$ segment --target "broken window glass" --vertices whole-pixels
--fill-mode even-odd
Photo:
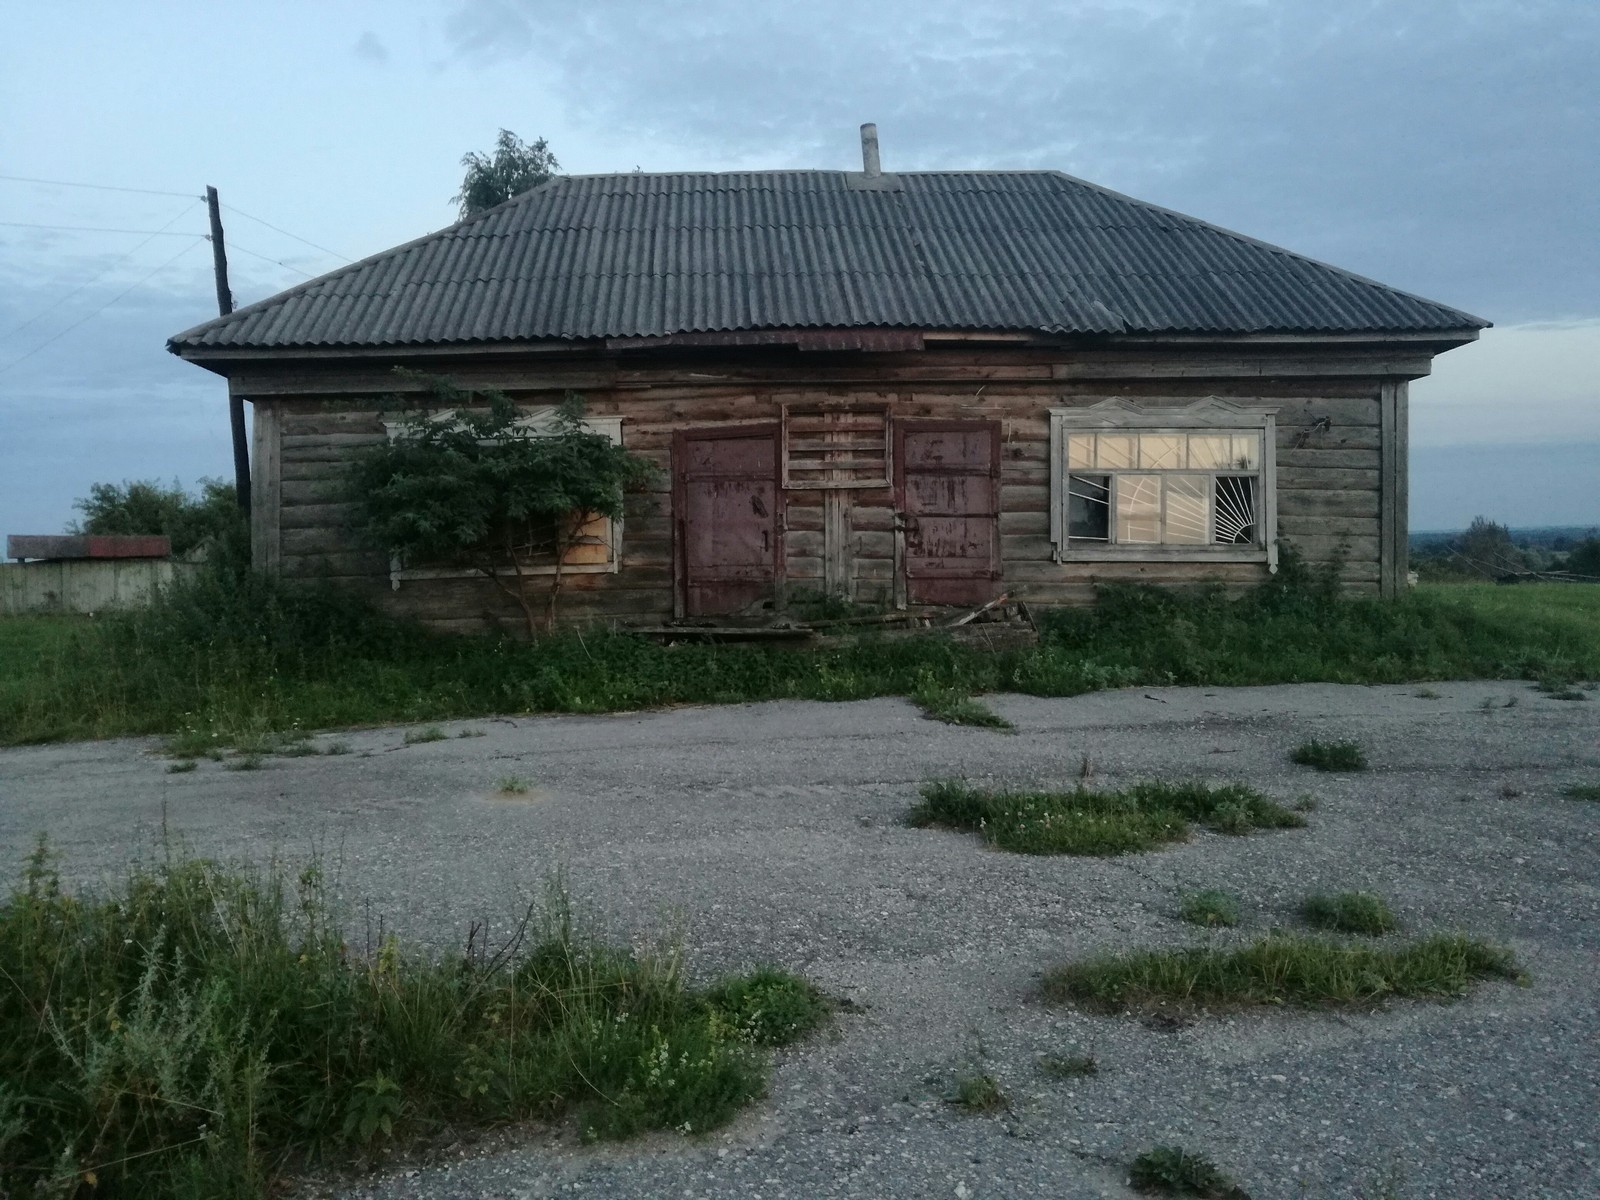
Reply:
[[[1103,475],[1074,475],[1069,476],[1068,527],[1068,538],[1105,542],[1109,540],[1110,528],[1110,477]]]

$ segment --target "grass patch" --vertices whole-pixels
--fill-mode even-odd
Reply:
[[[1369,764],[1361,747],[1356,742],[1348,740],[1323,741],[1314,739],[1298,746],[1290,754],[1291,761],[1299,765],[1309,766],[1323,772],[1352,772],[1366,770]]]
[[[990,1113],[1004,1110],[1009,1107],[1009,1102],[998,1082],[991,1074],[967,1074],[957,1080],[950,1102],[972,1113]]]
[[[1239,949],[1198,948],[1111,955],[1059,967],[1047,974],[1044,986],[1046,997],[1104,1011],[1151,1008],[1164,1005],[1236,1007],[1285,1004],[1308,1007],[1370,1006],[1390,998],[1447,998],[1464,994],[1475,981],[1488,978],[1523,979],[1511,952],[1461,935],[1437,935],[1397,947],[1376,947],[1301,935],[1271,934]]]
[[[529,784],[521,778],[516,776],[507,776],[500,779],[495,787],[498,793],[505,795],[524,795],[529,791]]]
[[[1053,1078],[1070,1079],[1091,1077],[1099,1074],[1099,1064],[1093,1055],[1045,1055],[1039,1059],[1039,1068],[1042,1073]]]
[[[1306,898],[1301,907],[1301,916],[1314,927],[1341,932],[1376,936],[1399,930],[1400,924],[1385,900],[1374,893],[1356,891],[1332,894],[1314,894]]]
[[[1230,893],[1217,889],[1206,889],[1187,893],[1181,900],[1180,913],[1183,920],[1192,924],[1208,927],[1233,927],[1239,923],[1240,910],[1237,898]]]
[[[804,978],[771,966],[723,982],[707,992],[707,1000],[751,1043],[762,1046],[787,1046],[809,1035],[826,1023],[831,1014],[831,1007],[825,997]]]
[[[1139,1155],[1130,1166],[1129,1183],[1135,1189],[1143,1193],[1173,1196],[1201,1197],[1210,1200],[1249,1200],[1248,1194],[1204,1156],[1169,1146],[1158,1146]]]
[[[922,800],[907,816],[909,825],[976,831],[991,845],[1014,852],[1038,854],[1112,855],[1149,850],[1163,843],[1186,839],[1192,822],[1223,833],[1242,834],[1256,829],[1302,827],[1305,819],[1244,785],[1144,782],[1116,791],[1097,791],[1081,785],[1070,791],[985,791],[958,781],[939,781],[922,786]]]
[[[928,717],[945,723],[1014,731],[1014,725],[959,688],[941,685],[929,675],[924,675],[910,697]]]
[[[233,771],[249,771],[260,770],[264,765],[264,759],[262,755],[252,752],[239,754],[225,763],[225,769]]]
[[[1339,597],[1287,553],[1276,577],[1233,598],[1219,588],[1174,591],[1126,586],[1105,587],[1093,608],[1041,611],[1039,646],[996,653],[933,636],[897,640],[865,633],[849,644],[825,649],[712,645],[664,646],[611,630],[566,631],[530,643],[508,638],[450,636],[396,621],[347,593],[211,571],[166,592],[150,610],[90,617],[0,618],[0,743],[186,733],[191,754],[267,732],[446,721],[504,713],[596,713],[679,704],[787,699],[846,700],[912,693],[929,684],[965,695],[1004,691],[1059,697],[1123,686],[1226,686],[1291,682],[1394,683],[1454,679],[1600,678],[1600,589],[1553,585],[1424,585],[1395,600]]]
[[[429,726],[419,730],[410,730],[405,733],[403,741],[406,746],[430,743],[445,740],[449,737],[444,731],[437,726]]]
[[[494,951],[471,939],[463,953],[441,959],[407,949],[391,937],[364,953],[349,948],[319,871],[244,873],[174,854],[156,870],[134,872],[114,895],[68,896],[42,846],[0,909],[0,957],[8,978],[0,1002],[0,1194],[67,1196],[87,1192],[146,1200],[266,1197],[286,1168],[311,1162],[371,1161],[393,1146],[472,1126],[570,1118],[589,1137],[624,1137],[648,1129],[715,1129],[765,1090],[768,1066],[763,1045],[798,1037],[815,1024],[798,1018],[803,981],[771,971],[725,981],[709,993],[686,987],[678,954],[646,955],[582,939],[556,898],[543,918],[526,916],[512,941]]]
[[[1570,799],[1586,801],[1600,801],[1600,785],[1592,784],[1570,786],[1564,789],[1563,794]]]
[[[197,759],[187,758],[172,763],[166,768],[168,774],[186,773],[195,771],[199,765]]]

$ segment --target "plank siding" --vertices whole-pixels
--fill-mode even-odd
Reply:
[[[1353,591],[1393,590],[1404,568],[1394,548],[1404,535],[1404,379],[1427,372],[1427,355],[1341,348],[1317,354],[1301,346],[1274,351],[997,349],[850,355],[617,355],[598,363],[592,358],[486,359],[449,371],[463,387],[499,386],[525,407],[556,403],[569,388],[584,392],[591,414],[622,417],[624,446],[657,462],[669,480],[673,434],[683,429],[772,422],[786,405],[888,405],[893,419],[992,420],[1000,424],[1000,584],[1039,604],[1085,603],[1106,582],[1250,584],[1267,573],[1262,563],[1056,562],[1050,537],[1049,408],[1126,397],[1150,406],[1182,406],[1209,395],[1276,408],[1278,535],[1314,564],[1339,560],[1345,585]],[[414,384],[358,361],[236,373],[235,388],[276,422],[275,568],[288,577],[330,579],[367,592],[391,610],[450,630],[520,628],[519,611],[485,579],[407,580],[392,588],[385,557],[362,545],[350,526],[347,476],[353,455],[385,438],[380,414]],[[902,550],[892,495],[882,490],[845,493],[830,533],[826,492],[788,492],[783,497],[785,569],[790,599],[820,591],[828,578],[842,578],[852,599],[877,604],[895,600]],[[653,493],[629,497],[617,573],[567,576],[561,608],[567,620],[652,624],[671,617],[674,603],[671,493],[665,481]],[[266,512],[256,513],[255,529],[266,529]]]

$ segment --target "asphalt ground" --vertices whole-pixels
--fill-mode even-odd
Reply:
[[[203,761],[195,772],[171,775],[154,742],[128,740],[0,750],[0,852],[13,869],[44,832],[76,884],[109,881],[171,840],[220,858],[322,858],[355,919],[446,949],[477,920],[498,934],[561,873],[586,930],[645,944],[681,938],[697,978],[771,962],[801,971],[846,1004],[828,1033],[778,1056],[768,1099],[716,1134],[584,1147],[568,1130],[526,1130],[363,1179],[311,1189],[382,1200],[457,1197],[1127,1197],[1127,1162],[1154,1144],[1175,1144],[1210,1156],[1255,1198],[1600,1197],[1600,804],[1564,797],[1568,785],[1600,784],[1600,702],[1559,701],[1518,683],[1442,683],[1417,686],[1127,690],[1067,699],[989,696],[1016,733],[937,725],[904,701],[763,704],[591,717],[494,719],[443,724],[449,739],[407,746],[398,727],[317,737],[349,744],[347,755],[267,759],[259,771]],[[1486,983],[1454,1003],[1403,1002],[1363,1012],[1248,1011],[1165,1025],[1042,1004],[1036,986],[1047,967],[1100,951],[1234,941],[1297,923],[1296,908],[1308,891],[1378,890],[1413,934],[1456,929],[1512,946],[1532,984]],[[1152,853],[1107,859],[1025,857],[984,848],[973,835],[906,828],[901,819],[926,779],[1072,785],[1085,767],[1097,784],[1184,778],[1247,782],[1286,802],[1314,799],[1307,829],[1231,837],[1209,834]],[[1245,910],[1239,929],[1207,934],[1176,918],[1181,893],[1206,886],[1234,891]],[[1334,776],[1289,764],[1287,751],[1309,737],[1358,739],[1372,769]],[[960,1076],[993,1074],[1011,1103],[997,1115],[973,1116],[946,1101]],[[1038,1070],[1043,1054],[1093,1054],[1099,1075],[1058,1081]],[[508,775],[528,783],[521,796],[497,790]]]

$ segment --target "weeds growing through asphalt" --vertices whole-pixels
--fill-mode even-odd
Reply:
[[[244,873],[175,854],[157,869],[133,871],[115,895],[69,896],[42,845],[0,910],[0,1171],[0,1195],[62,1197],[92,1194],[147,1200],[252,1200],[276,1193],[275,1179],[288,1162],[365,1159],[440,1129],[573,1117],[587,1137],[624,1137],[646,1129],[707,1130],[724,1122],[766,1087],[765,1045],[783,1044],[811,1025],[764,1015],[803,1010],[814,995],[802,980],[770,972],[701,993],[686,987],[678,953],[641,954],[589,941],[576,934],[559,895],[527,912],[509,943],[491,948],[474,932],[461,953],[441,960],[408,950],[391,936],[363,952],[346,944],[321,871]],[[760,995],[756,1010],[731,998]]]
[[[977,1113],[991,1113],[1009,1108],[1009,1102],[996,1079],[990,1073],[976,1074],[963,1075],[956,1082],[955,1088],[949,1099],[952,1103],[970,1112]]]
[[[1300,827],[1305,819],[1244,785],[1144,782],[1116,791],[1095,791],[1081,785],[1071,791],[985,791],[955,780],[924,784],[921,802],[906,816],[909,825],[974,831],[999,849],[1036,854],[1110,855],[1149,850],[1163,843],[1185,840],[1192,822],[1221,833],[1242,834],[1258,829]]]
[[[1353,772],[1367,769],[1368,763],[1364,753],[1359,744],[1349,740],[1322,741],[1313,739],[1298,746],[1290,754],[1291,761],[1297,764],[1308,766],[1324,772]]]
[[[1068,1079],[1091,1077],[1099,1074],[1099,1065],[1094,1055],[1045,1055],[1039,1059],[1039,1068],[1042,1073],[1053,1078]]]
[[[496,785],[496,790],[502,795],[522,795],[527,793],[529,789],[528,783],[520,777],[512,775],[501,778]]]
[[[1378,947],[1311,936],[1274,933],[1238,949],[1202,948],[1140,952],[1104,956],[1058,967],[1047,974],[1044,984],[1045,997],[1103,1011],[1154,1008],[1166,1005],[1235,1007],[1285,1004],[1318,1008],[1374,1005],[1390,998],[1450,998],[1464,993],[1477,980],[1496,978],[1525,980],[1509,950],[1459,935],[1436,935],[1400,946]]]
[[[1564,795],[1570,799],[1586,801],[1600,801],[1600,784],[1571,785],[1564,789]]]
[[[725,981],[710,990],[706,997],[748,1041],[759,1046],[784,1046],[808,1036],[826,1023],[831,1014],[831,1007],[825,997],[805,979],[770,965]]]
[[[1308,924],[1321,929],[1374,936],[1390,933],[1398,929],[1400,924],[1387,903],[1382,897],[1370,892],[1355,891],[1331,894],[1314,894],[1307,897],[1301,907],[1301,914]]]
[[[198,763],[197,759],[189,758],[172,762],[166,769],[167,773],[171,774],[192,772],[197,769]]]
[[[234,771],[252,771],[261,769],[265,763],[261,754],[251,752],[239,754],[225,763],[226,769]]]
[[[428,726],[419,730],[411,730],[406,732],[403,740],[405,745],[409,746],[446,740],[448,736],[444,731],[437,726]]]
[[[1158,1146],[1139,1155],[1130,1166],[1129,1183],[1136,1190],[1147,1193],[1183,1197],[1201,1197],[1207,1200],[1249,1200],[1248,1195],[1212,1162],[1204,1156],[1169,1146]]]
[[[1187,893],[1182,899],[1180,909],[1182,919],[1192,924],[1209,927],[1232,927],[1238,924],[1240,913],[1238,899],[1226,891],[1215,889],[1206,889]]]
[[[939,684],[930,673],[923,673],[910,697],[929,718],[951,724],[974,726],[1012,731],[1015,727],[1011,722],[997,714],[962,689]]]

